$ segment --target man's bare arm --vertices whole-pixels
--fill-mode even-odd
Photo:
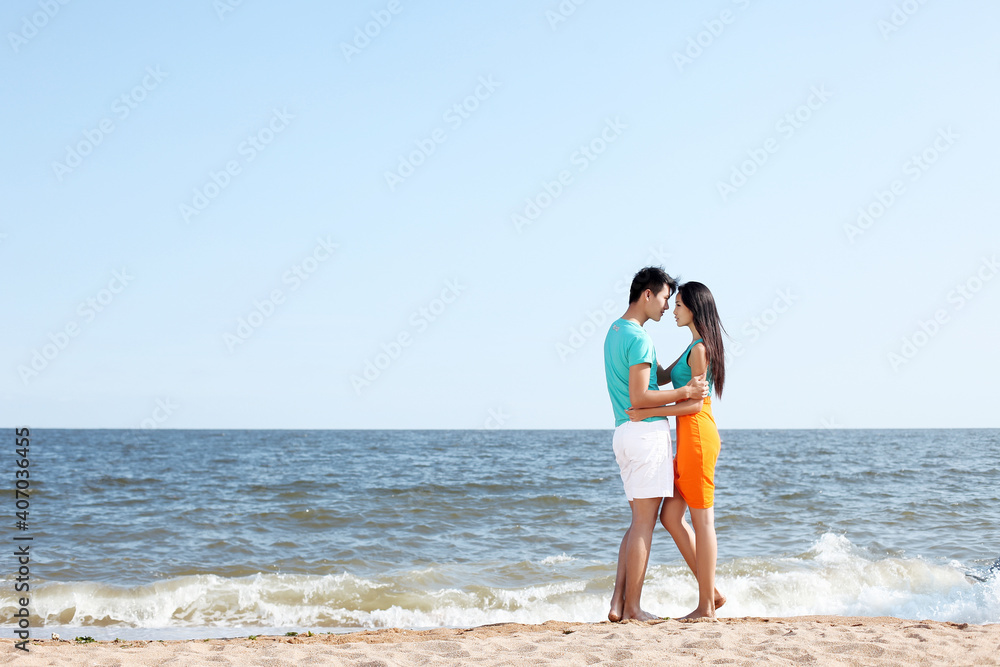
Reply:
[[[694,414],[700,412],[703,406],[703,399],[692,399],[668,405],[652,408],[629,408],[626,412],[631,421],[641,421],[650,417],[659,416],[667,417],[672,416],[678,416]]]
[[[704,375],[693,377],[691,381],[683,387],[670,390],[649,390],[649,383],[651,368],[651,363],[631,365],[629,372],[629,396],[632,407],[639,408],[659,407],[663,405],[698,398],[703,398],[707,392],[707,386]]]

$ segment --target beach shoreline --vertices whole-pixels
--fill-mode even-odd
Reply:
[[[83,643],[65,639],[32,641],[29,653],[15,648],[15,639],[2,639],[4,662],[12,664],[67,665],[92,664],[150,665],[171,662],[178,664],[290,665],[306,663],[349,665],[479,664],[490,665],[581,665],[611,663],[661,664],[668,655],[672,664],[750,664],[764,660],[777,664],[854,665],[1000,665],[1000,623],[986,625],[880,617],[801,616],[722,618],[718,622],[665,620],[642,623],[582,623],[551,621],[536,625],[504,623],[467,628],[441,628],[428,630],[382,629],[348,633],[185,640],[115,640]]]

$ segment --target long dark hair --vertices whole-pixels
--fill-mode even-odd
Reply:
[[[712,381],[716,395],[721,399],[725,378],[725,360],[722,334],[725,333],[716,306],[713,295],[705,285],[699,282],[690,281],[680,285],[678,291],[684,306],[692,312],[694,325],[701,336],[706,347],[710,371],[708,376]]]

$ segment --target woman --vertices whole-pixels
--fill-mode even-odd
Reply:
[[[684,618],[715,618],[715,610],[726,601],[715,587],[717,544],[714,522],[714,469],[721,445],[720,437],[711,411],[711,398],[706,396],[701,410],[695,414],[677,416],[677,454],[675,460],[675,496],[666,498],[660,514],[660,520],[673,538],[686,562],[695,574],[699,587],[699,606]],[[710,390],[721,398],[725,377],[725,364],[722,336],[724,332],[712,294],[703,283],[690,282],[680,285],[675,301],[674,317],[678,327],[689,327],[693,341],[668,370],[674,387],[684,386],[692,377],[706,372]],[[656,408],[628,409],[629,418],[634,421],[668,413],[671,408],[665,406]],[[685,513],[689,508],[694,531],[684,520]]]

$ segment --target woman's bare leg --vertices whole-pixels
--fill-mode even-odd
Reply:
[[[686,503],[679,495],[665,499],[660,515],[661,522],[668,531],[673,539],[686,563],[697,579],[696,536],[690,525],[683,519],[688,508]],[[717,609],[726,603],[726,598],[715,588],[713,582],[714,596],[714,608]],[[691,510],[693,515],[696,510]]]
[[[717,540],[714,525],[714,508],[699,509],[691,508],[691,518],[696,538],[695,571],[699,586],[699,600],[698,607],[684,618],[714,618],[716,609],[715,598],[718,592],[715,588],[715,575],[717,556]]]
[[[687,508],[686,502],[679,495],[665,499],[660,514],[660,521],[672,537],[682,556],[692,572],[696,571],[695,551],[696,552],[694,532],[684,519]]]

